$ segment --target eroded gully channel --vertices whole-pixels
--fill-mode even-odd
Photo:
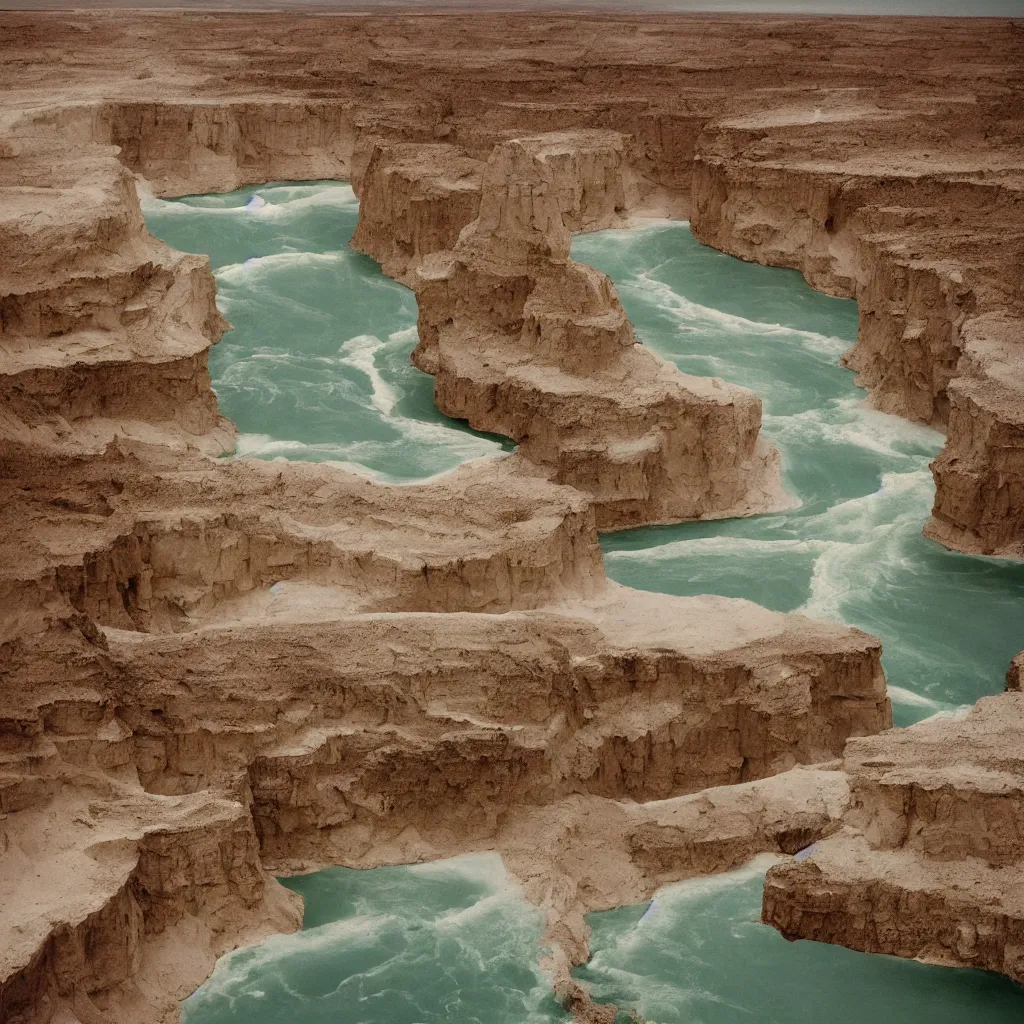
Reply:
[[[716,593],[856,625],[882,638],[896,725],[952,713],[999,689],[1007,662],[1024,644],[1024,567],[947,552],[921,536],[934,492],[928,463],[941,447],[941,434],[868,409],[839,357],[856,338],[856,303],[816,294],[795,272],[748,265],[700,245],[681,223],[652,222],[638,229],[576,237],[573,256],[610,274],[641,341],[688,373],[721,378],[752,388],[764,401],[763,429],[781,450],[787,488],[801,503],[792,511],[759,517],[639,529],[603,537],[607,575],[632,587],[675,594]],[[294,183],[172,201],[150,200],[144,206],[150,230],[178,249],[209,254],[216,275],[220,307],[235,328],[211,353],[210,367],[221,408],[239,427],[238,455],[336,462],[391,482],[424,479],[472,458],[498,455],[512,446],[440,415],[432,401],[432,379],[408,364],[415,337],[416,300],[369,259],[347,248],[359,211],[350,187],[336,183]],[[542,918],[506,875],[497,855],[472,855],[432,865],[362,871],[336,868],[284,881],[306,897],[304,930],[224,957],[213,977],[183,1005],[187,1023],[298,1021],[480,1021],[489,1024],[564,1020],[539,965]],[[1024,1008],[1024,994],[1013,984],[982,973],[938,968],[811,943],[791,945],[758,920],[761,880],[771,858],[761,858],[737,872],[667,887],[649,904],[591,915],[593,958],[576,972],[598,1000],[614,1002],[658,1022],[805,1021],[895,1022],[1018,1021]]]

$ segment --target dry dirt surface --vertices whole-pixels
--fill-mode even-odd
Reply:
[[[640,214],[687,217],[700,240],[748,260],[800,269],[814,287],[859,301],[860,339],[846,358],[879,407],[947,430],[928,536],[967,552],[1024,556],[1024,21],[660,16],[214,14],[117,12],[0,14],[0,1016],[18,1024],[170,1021],[224,950],[300,924],[301,909],[268,871],[400,863],[492,848],[545,911],[552,983],[579,1021],[611,1020],[568,975],[589,953],[584,912],[639,900],[667,881],[729,868],[766,849],[791,854],[818,841],[820,854],[773,868],[765,888],[765,917],[787,934],[1024,977],[1024,773],[1018,692],[984,700],[970,715],[893,732],[878,641],[858,631],[723,598],[664,598],[606,581],[597,531],[784,508],[776,451],[760,435],[761,401],[746,389],[682,374],[639,347],[609,279],[568,258],[571,232],[624,225]],[[415,364],[434,377],[439,408],[517,441],[517,452],[415,485],[391,488],[325,465],[216,459],[234,443],[210,387],[207,352],[225,330],[207,260],[175,252],[146,232],[138,194],[182,195],[274,180],[349,179],[362,200],[356,245],[414,291],[420,309]]]

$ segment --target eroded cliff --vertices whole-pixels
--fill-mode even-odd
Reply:
[[[803,107],[723,121],[707,129],[696,143],[692,227],[700,240],[748,260],[799,269],[813,286],[833,294],[857,298],[860,316],[858,343],[845,357],[878,408],[947,430],[947,445],[933,465],[937,495],[926,535],[958,551],[1019,557],[1024,551],[1021,409],[1024,405],[1024,371],[1020,346],[1024,309],[1020,269],[1024,243],[1024,176],[1019,160],[1007,154],[1005,131],[1019,144],[1020,127],[1012,113],[996,100],[992,131],[970,121],[979,111],[933,108],[909,112],[884,105],[834,99],[813,108]]]
[[[225,948],[298,923],[297,910],[264,865],[389,862],[494,846],[523,849],[501,833],[508,814],[577,806],[570,801],[647,801],[760,779],[837,757],[848,735],[878,731],[892,722],[876,640],[857,632],[718,598],[666,599],[613,586],[604,579],[595,525],[607,513],[595,494],[565,486],[524,454],[465,466],[430,483],[390,488],[327,466],[213,460],[231,439],[210,391],[205,356],[223,329],[206,260],[171,253],[146,234],[130,177],[100,142],[82,144],[68,171],[68,213],[46,188],[27,193],[40,211],[15,221],[22,260],[9,262],[7,376],[23,401],[4,436],[4,540],[3,867],[7,944],[0,997],[5,1020],[47,1020],[67,1011],[81,1020],[166,1020]],[[620,137],[562,135],[510,144],[530,166],[549,153],[559,168],[535,203],[519,173],[493,160],[475,224],[455,236],[469,279],[505,258],[532,290],[531,330],[580,369],[579,389],[588,389],[604,335],[633,337],[608,281],[566,259],[571,227],[608,219],[618,178],[596,169],[622,164]],[[581,1019],[601,1017],[567,971],[586,952],[585,897],[568,889],[548,916],[554,982]],[[564,330],[570,281],[607,307],[614,326],[561,347],[546,332]],[[751,810],[745,849],[772,846],[804,813],[802,795],[765,796],[780,824],[772,829]],[[56,138],[41,129],[8,168],[24,174],[59,151]],[[50,350],[64,354],[47,380],[21,373],[21,358],[50,359]],[[631,427],[614,404],[600,425],[611,440]],[[193,371],[179,388],[175,345],[188,345]],[[640,415],[647,415],[643,385],[632,379],[624,392]],[[631,497],[614,477],[603,482],[609,501]],[[421,351],[439,341],[423,311]],[[508,416],[531,415],[526,397],[507,403]],[[669,371],[643,353],[639,375]],[[423,230],[420,252],[451,238]],[[655,858],[660,873],[685,834]],[[49,291],[36,286],[50,260]],[[581,414],[562,396],[563,418]],[[52,877],[46,902],[32,895]],[[451,309],[452,322],[477,321]]]
[[[499,143],[483,165],[446,146],[374,148],[359,193],[370,214],[352,242],[413,288],[419,305],[419,340],[412,362],[435,377],[435,402],[444,413],[518,441],[520,457],[557,482],[591,495],[599,529],[774,511],[789,504],[782,487],[777,453],[760,434],[761,402],[747,390],[721,381],[687,376],[639,345],[608,277],[568,258],[572,232],[619,226],[638,201],[634,175],[625,158],[626,140],[618,133],[594,130],[543,134]]]
[[[812,847],[800,861],[786,861],[769,870],[764,892],[764,918],[790,938],[811,938],[945,965],[977,967],[1024,981],[1024,838],[1021,802],[1024,797],[1024,737],[1019,727],[1020,693],[983,698],[968,714],[937,718],[875,738],[849,741],[842,765],[850,781],[851,803],[841,831]]]
[[[570,232],[619,224],[638,212],[691,213],[696,234],[737,256],[800,268],[815,287],[858,298],[863,314],[858,348],[848,357],[881,406],[948,428],[931,531],[946,544],[1018,555],[1023,531],[1016,366],[1018,362],[1021,26],[1014,22],[914,26],[886,20],[6,15],[0,146],[0,425],[4,493],[0,690],[0,1016],[46,1022],[63,1012],[85,1022],[170,1020],[217,954],[299,920],[266,868],[304,870],[330,861],[366,866],[496,848],[546,914],[553,980],[581,1020],[608,1018],[568,976],[587,951],[585,912],[647,897],[659,883],[732,866],[765,849],[791,853],[830,836],[809,859],[782,865],[766,889],[766,917],[788,932],[1019,973],[1012,694],[965,719],[854,741],[839,771],[802,768],[843,753],[845,740],[891,724],[876,642],[854,630],[776,615],[741,601],[653,598],[607,584],[595,528],[762,510],[780,499],[755,395],[725,384],[683,378],[637,345],[608,279],[567,259]],[[519,453],[417,487],[387,488],[328,467],[213,460],[232,438],[211,394],[205,353],[224,328],[205,259],[171,252],[144,231],[130,171],[162,195],[278,179],[350,178],[361,193],[358,244],[414,289],[420,306],[419,366],[435,374],[439,405],[520,442]],[[905,896],[907,864],[929,878],[927,893]],[[876,896],[901,911],[869,926]],[[991,898],[983,909],[961,882],[970,876]],[[949,781],[951,749],[972,769]]]

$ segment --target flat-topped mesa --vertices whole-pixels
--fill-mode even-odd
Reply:
[[[1019,723],[1024,710],[1024,694],[1015,692],[982,699],[966,716],[941,717],[875,737],[850,740],[843,760],[853,795],[843,831],[815,846],[804,859],[784,862],[769,871],[764,890],[764,919],[792,939],[807,938],[946,965],[978,967],[1024,982],[1024,740]]]
[[[479,217],[467,230],[462,243],[477,243],[482,249],[501,253],[506,259],[527,261],[536,256],[556,260],[568,260],[572,233],[622,226],[636,200],[631,171],[626,160],[624,136],[612,131],[581,130],[568,132],[554,132],[512,140],[496,145],[483,171]]]
[[[940,114],[910,115],[869,105],[768,111],[715,124],[698,139],[693,180],[693,231],[704,242],[748,260],[800,269],[814,288],[857,299],[861,318],[856,346],[844,357],[879,409],[947,429],[947,446],[933,465],[937,495],[926,534],[951,549],[1024,558],[1024,307],[1019,281],[1024,249],[1024,164],[981,142],[969,153],[951,148]],[[981,103],[980,122],[1003,115]]]
[[[367,221],[353,241],[414,288],[419,306],[419,340],[412,362],[435,377],[435,401],[444,413],[520,442],[520,458],[557,482],[590,494],[600,529],[764,512],[789,505],[781,486],[777,453],[760,435],[761,405],[751,392],[718,380],[690,377],[638,345],[612,284],[604,274],[568,259],[572,232],[620,226],[634,199],[621,135],[604,131],[556,132],[498,144],[480,173],[480,198],[475,191],[477,165],[448,146],[376,146],[360,185]],[[438,249],[478,201],[479,216],[462,228],[453,247]],[[381,194],[398,181],[398,199]]]
[[[263,853],[277,864],[292,859],[353,863],[415,831],[426,844],[485,842],[514,807],[546,805],[575,793],[631,800],[662,799],[712,786],[746,782],[836,757],[849,736],[873,732],[892,723],[877,641],[856,630],[766,611],[746,602],[714,597],[670,598],[614,587],[597,599],[502,615],[350,612],[323,586],[313,603],[296,587],[283,586],[273,606],[237,608],[234,615],[198,622],[177,634],[149,634],[107,627],[88,682],[73,702],[54,694],[47,675],[66,654],[11,666],[20,689],[22,739],[8,750],[8,776],[39,774],[37,740],[45,735],[50,764],[55,758],[85,773],[118,767],[154,793],[251,791]],[[79,651],[70,660],[80,672],[85,659]]]
[[[583,846],[589,871],[604,872],[609,841],[618,831],[619,855],[642,899],[658,882],[729,867],[761,849],[786,849],[834,830],[846,787],[839,773],[789,773],[785,781],[648,807],[596,794],[641,797],[691,791],[708,782],[740,782],[834,755],[849,734],[885,726],[889,719],[877,642],[854,630],[772,613],[723,598],[670,599],[621,589],[608,600],[507,615],[347,615],[332,610],[317,622],[287,596],[279,612],[158,637],[109,628],[60,652],[52,663],[15,664],[12,682],[40,702],[16,720],[0,710],[4,772],[0,780],[0,856],[21,868],[34,849],[44,849],[57,865],[42,901],[27,870],[1,877],[0,1007],[12,1021],[49,1020],[55,1003],[95,1004],[106,1011],[80,1020],[155,1020],[206,975],[217,952],[275,929],[294,929],[299,919],[259,863],[279,869],[417,861],[482,847],[514,851],[538,885],[551,885],[555,847],[539,852],[536,832],[509,824],[538,818]],[[553,934],[579,961],[586,929],[573,926],[581,898],[555,914]],[[590,843],[572,821],[581,800],[592,810]],[[71,664],[81,686],[53,688],[51,674]]]
[[[215,455],[232,446],[233,429],[219,415],[207,368],[207,352],[228,326],[216,309],[214,283],[207,258],[175,252],[146,233],[132,175],[111,156],[100,154],[54,163],[49,152],[26,157],[0,177],[0,251],[8,254],[0,281],[0,441],[56,452],[100,451],[115,436],[198,446]],[[46,187],[24,184],[45,175]]]

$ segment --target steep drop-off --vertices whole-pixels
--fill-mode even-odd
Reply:
[[[94,285],[94,275],[68,276],[31,318],[12,319],[20,348],[41,349],[58,337],[73,361],[56,371],[69,395],[96,392],[101,404],[63,402],[51,433],[15,428],[5,439],[4,785],[5,917],[9,934],[0,999],[6,1019],[47,1020],[64,1007],[84,1021],[164,1019],[225,948],[274,928],[296,926],[295,911],[262,864],[378,863],[496,844],[503,818],[515,808],[557,808],[570,798],[657,800],[766,777],[838,756],[848,735],[882,729],[892,721],[876,642],[863,634],[716,598],[666,601],[612,586],[603,577],[593,497],[542,478],[522,455],[472,464],[427,484],[392,489],[326,466],[214,461],[202,453],[224,447],[222,422],[195,414],[214,405],[204,358],[224,324],[213,308],[209,269],[200,258],[177,257],[201,283],[160,316],[163,293]],[[101,341],[158,352],[165,333],[195,338],[200,373],[173,404],[177,417],[165,427],[163,372],[149,398],[137,378],[114,391],[77,340],[81,322]],[[121,187],[125,216],[110,226],[103,208],[84,206],[77,216],[24,222],[41,258],[60,247],[60,232],[115,257],[163,251],[144,231],[133,189]],[[569,893],[550,914],[554,977],[559,995],[585,1019],[594,1010],[567,970],[586,951],[582,898]],[[569,244],[559,204],[569,197],[548,204],[546,220],[522,211],[518,230]],[[108,156],[95,164],[113,183],[129,181],[121,164]],[[556,147],[589,156],[591,139],[557,136]],[[755,819],[753,844],[772,843],[774,832]],[[42,904],[32,894],[45,872],[48,897]],[[52,154],[57,143],[43,134],[35,145]],[[800,819],[800,797],[782,811]],[[624,429],[613,409],[605,430]]]
[[[590,131],[541,135],[499,144],[486,163],[473,172],[468,158],[447,147],[425,147],[413,163],[412,147],[402,147],[393,155],[377,146],[359,189],[373,219],[352,241],[413,287],[419,306],[419,341],[413,363],[435,377],[435,401],[444,413],[518,441],[519,455],[551,478],[593,496],[598,529],[773,511],[786,505],[775,451],[760,436],[760,402],[749,392],[723,382],[687,376],[638,345],[612,285],[604,275],[568,259],[571,232],[619,225],[636,200],[633,174],[624,161],[625,139],[616,133]],[[476,217],[468,197],[480,181]],[[397,252],[391,231],[403,241],[404,252]]]
[[[755,395],[683,376],[637,347],[608,280],[568,260],[568,234],[647,212],[691,213],[699,236],[742,257],[800,267],[814,285],[859,299],[865,321],[852,361],[885,406],[949,428],[949,444],[938,462],[933,536],[964,550],[1020,555],[1023,530],[1017,390],[1021,28],[1015,21],[907,27],[899,21],[684,19],[79,15],[5,15],[0,152],[0,374],[3,378],[0,768],[0,1015],[13,1021],[166,1021],[223,950],[298,921],[296,909],[264,869],[342,861],[363,866],[497,848],[546,914],[556,991],[581,1020],[607,1017],[567,973],[587,952],[583,911],[637,899],[661,881],[730,866],[764,848],[791,852],[848,825],[825,845],[851,920],[873,908],[847,845],[883,842],[848,803],[846,774],[793,767],[839,757],[847,736],[880,731],[891,721],[875,642],[864,634],[721,599],[653,600],[604,581],[595,529],[763,509],[779,501]],[[145,233],[131,172],[163,196],[276,179],[348,178],[360,187],[367,212],[357,241],[415,289],[421,312],[418,364],[434,374],[441,407],[520,441],[518,454],[412,487],[387,488],[327,467],[213,461],[232,441],[210,390],[205,353],[223,330],[206,261],[172,252]],[[890,952],[977,962],[1017,977],[1014,861],[978,868],[997,908],[986,918],[939,873],[938,895],[901,909],[899,934],[938,936],[931,945],[899,940]],[[766,913],[786,931],[873,947],[854,926],[821,930],[771,895],[787,877],[796,904],[817,892],[805,860],[770,877]],[[956,813],[902,857],[964,856]],[[973,713],[1002,735],[1017,723],[1011,695]],[[860,742],[904,745],[909,763],[929,765],[914,732]],[[989,806],[987,789],[970,784],[964,807]],[[867,792],[852,746],[843,766]]]

